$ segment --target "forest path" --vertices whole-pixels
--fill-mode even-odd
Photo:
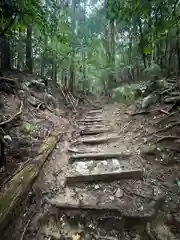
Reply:
[[[144,216],[145,207],[157,196],[164,191],[161,185],[154,184],[154,174],[143,179],[143,170],[146,164],[139,154],[141,145],[145,142],[143,136],[148,123],[146,118],[138,118],[131,119],[127,113],[133,112],[133,106],[119,105],[113,104],[111,105],[105,105],[102,110],[96,110],[85,112],[81,118],[77,122],[79,126],[79,135],[72,138],[73,129],[69,128],[65,137],[58,145],[43,168],[38,179],[34,185],[34,191],[39,193],[37,213],[33,217],[28,227],[29,230],[24,239],[71,239],[75,240],[86,239],[99,239],[100,237],[107,236],[103,239],[133,239],[136,235],[136,230],[131,233],[123,231],[124,225],[122,215],[130,219],[135,217],[135,222],[141,220],[140,216]],[[102,130],[101,134],[97,134],[96,130]],[[147,211],[153,212],[152,208]]]

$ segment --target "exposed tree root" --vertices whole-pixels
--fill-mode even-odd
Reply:
[[[149,114],[157,111],[164,114],[169,115],[169,112],[165,111],[167,110],[161,109],[154,109],[150,111],[143,111],[131,113],[130,115],[133,116],[144,114]]]
[[[165,128],[158,130],[154,132],[147,134],[150,135],[155,134],[166,131],[170,129],[179,125],[180,123],[180,121],[176,122],[174,124],[166,126]]]
[[[166,120],[170,117],[175,115],[180,111],[176,111],[176,112],[171,113],[163,118],[161,119],[157,122],[156,123],[155,125],[159,125],[160,124]]]
[[[167,140],[173,140],[180,139],[180,137],[174,136],[168,135],[170,136],[163,136],[156,140],[157,143]],[[157,135],[157,137],[158,137],[158,136]]]
[[[18,117],[22,114],[23,110],[23,100],[22,102],[21,100],[20,105],[19,111],[8,119],[2,122],[0,122],[0,125],[1,127],[12,122],[13,121],[14,121],[18,118],[20,118]]]

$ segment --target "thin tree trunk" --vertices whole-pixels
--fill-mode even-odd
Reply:
[[[44,47],[43,52],[41,58],[41,76],[44,76],[45,64],[45,57],[46,53],[47,41],[47,37],[45,34],[44,43]]]
[[[10,47],[9,38],[4,38],[0,39],[1,57],[1,70],[7,70],[11,69],[11,62],[10,51]]]
[[[71,22],[72,36],[73,36],[72,39],[72,44],[71,42],[72,48],[71,60],[70,69],[70,77],[69,88],[70,92],[73,92],[75,81],[75,31],[76,25],[75,18],[76,8],[76,4],[74,0],[72,0],[72,6],[71,4],[72,12]]]
[[[176,9],[177,5],[179,1],[177,0],[174,5],[173,14],[175,16],[176,30],[176,48],[178,63],[178,71],[180,71],[180,49],[179,34],[179,29],[178,25],[179,26],[177,18]]]
[[[129,57],[128,55],[129,61],[129,65],[133,64],[132,63],[132,58],[131,60],[132,56],[132,36],[130,32],[129,34],[129,50],[128,51],[129,55],[128,53]]]
[[[19,29],[19,40],[17,48],[18,49],[17,52],[18,50],[17,63],[17,69],[20,70],[22,69],[23,65],[23,59],[24,61],[23,56],[23,46],[22,45],[23,37],[22,33]]]
[[[116,21],[112,20],[110,22],[110,40],[111,56],[111,66],[113,70],[115,66],[115,22]]]
[[[86,53],[84,48],[83,47],[82,57],[82,61],[83,67],[82,71],[83,75],[83,90],[85,90],[86,86]],[[83,3],[83,14],[84,16],[83,21],[85,25],[86,19],[86,0],[84,0]],[[86,43],[86,35],[85,33],[84,38],[83,44],[85,47]]]
[[[112,89],[114,86],[115,80],[113,72],[115,67],[115,24],[114,20],[111,20],[109,23],[109,62],[108,67],[110,67],[110,71],[112,72],[109,73],[108,80],[108,85],[109,89]]]
[[[26,67],[29,72],[32,73],[33,69],[32,54],[32,27],[30,24],[27,28],[26,44]]]
[[[55,83],[57,80],[57,66],[56,59],[53,59],[52,64],[52,79]]]
[[[141,20],[139,18],[139,24],[140,38],[140,45],[139,43],[140,47],[140,51],[142,55],[143,65],[144,63],[144,68],[148,67],[147,66],[146,61],[146,57],[144,51],[144,46],[145,48],[144,44],[144,40],[142,28]]]

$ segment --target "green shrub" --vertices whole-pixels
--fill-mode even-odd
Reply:
[[[137,91],[135,87],[135,85],[124,85],[126,86],[119,87],[112,90],[112,97],[113,101],[115,101],[125,103],[134,101],[137,97]]]

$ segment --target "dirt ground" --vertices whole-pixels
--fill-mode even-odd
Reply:
[[[99,144],[91,146],[82,144],[78,129],[82,127],[79,121],[80,115],[76,119],[60,117],[48,111],[34,112],[30,118],[31,112],[24,114],[24,120],[32,122],[39,127],[35,131],[28,148],[26,144],[24,151],[32,154],[28,158],[33,158],[40,143],[50,130],[55,129],[60,125],[62,126],[61,139],[45,164],[38,178],[28,196],[20,208],[16,216],[1,239],[19,240],[62,239],[70,239],[74,240],[87,239],[107,239],[111,240],[122,239],[139,239],[140,234],[137,228],[133,228],[134,224],[124,227],[121,216],[134,217],[136,222],[146,213],[153,210],[146,208],[152,200],[161,194],[165,194],[166,198],[161,210],[167,215],[171,214],[179,223],[180,219],[180,199],[179,195],[180,185],[179,160],[179,143],[168,139],[162,139],[162,136],[178,134],[179,131],[177,127],[173,130],[165,132],[154,133],[157,129],[166,127],[167,121],[167,114],[157,110],[145,115],[139,114],[131,116],[136,110],[135,105],[111,104],[107,104],[103,106],[103,112],[96,114],[96,117],[100,117],[105,121],[104,126],[111,128],[111,132],[100,134],[107,136],[111,134],[118,135],[117,139],[104,144]],[[143,169],[143,180],[121,180],[108,183],[82,184],[77,184],[72,187],[65,186],[65,177],[75,174],[85,174],[115,172],[122,170],[130,170],[133,169]],[[115,151],[129,154],[128,159],[119,160],[115,159],[74,163],[72,165],[68,164],[68,160],[73,150],[83,152],[92,152]],[[47,201],[47,199],[52,199],[57,202],[62,202],[74,204],[83,203],[98,206],[102,204],[110,204],[118,208],[120,212],[107,211],[99,213],[93,211],[71,210],[53,207]],[[157,148],[150,152],[141,149],[147,148],[149,143],[156,143]],[[171,226],[171,230],[179,240],[180,236],[177,227]],[[15,164],[14,160],[18,154],[11,151],[8,156],[10,160]],[[2,186],[6,180],[2,172],[0,179]],[[167,110],[167,106],[157,106],[152,108]],[[18,167],[16,166],[9,171],[9,176]],[[23,152],[23,161],[27,161],[26,157],[27,153]],[[22,154],[22,149],[18,146],[12,149],[18,149]],[[86,115],[86,108],[81,117]]]

